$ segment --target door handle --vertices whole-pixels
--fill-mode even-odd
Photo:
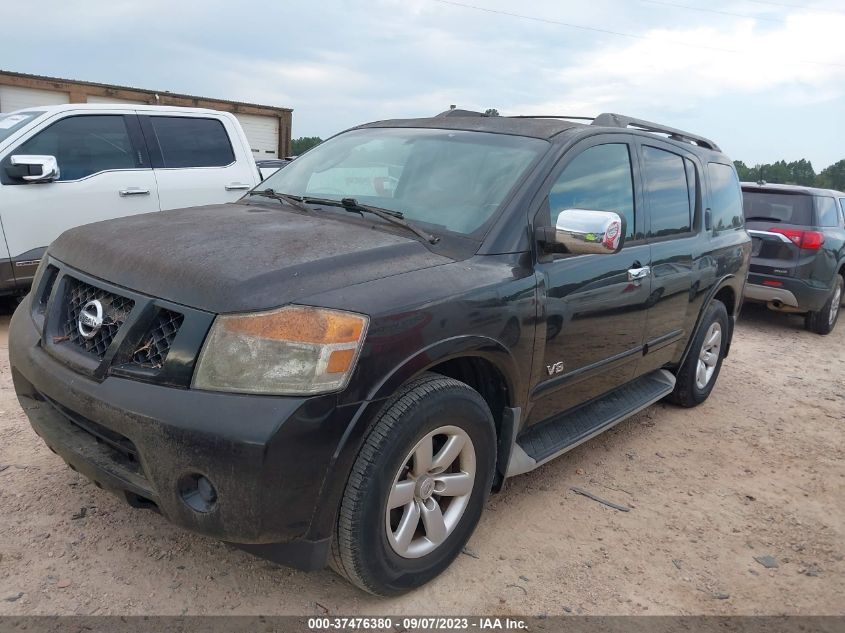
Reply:
[[[650,276],[651,270],[649,266],[645,266],[638,268],[632,268],[627,270],[628,281],[633,282],[640,281]]]
[[[119,190],[119,196],[124,197],[142,195],[150,195],[150,189],[130,188],[125,189]]]
[[[231,183],[225,186],[225,191],[245,190],[250,189],[251,186],[249,184],[235,183]]]

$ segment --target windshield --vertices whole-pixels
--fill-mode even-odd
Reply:
[[[13,133],[44,112],[40,111],[19,111],[14,113],[0,114],[0,141],[3,141]]]
[[[809,195],[798,193],[768,193],[748,191],[743,191],[743,198],[744,215],[747,221],[766,221],[808,226],[812,224],[812,216],[813,198]]]
[[[371,128],[351,131],[328,140],[295,160],[262,183],[260,187],[291,195],[336,199],[353,198],[359,203],[402,212],[408,220],[463,234],[470,234],[481,230],[531,163],[548,148],[548,143],[539,139],[477,132],[425,129]]]

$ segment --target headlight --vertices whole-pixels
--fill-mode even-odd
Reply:
[[[235,315],[221,315],[216,318],[202,350],[194,376],[193,388],[208,390],[268,394],[316,394],[345,388],[354,369],[367,328],[368,318],[359,314],[302,306],[290,306],[273,311]]]

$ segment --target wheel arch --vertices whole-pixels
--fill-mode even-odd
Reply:
[[[509,452],[514,426],[514,411],[518,416],[525,377],[521,376],[518,363],[506,346],[492,338],[471,335],[445,339],[415,352],[389,371],[373,388],[365,401],[360,403],[357,411],[337,446],[325,478],[309,531],[312,536],[327,536],[333,525],[341,497],[356,457],[369,431],[375,423],[387,400],[404,384],[426,372],[438,373],[466,383],[480,393],[491,408],[497,433],[496,442],[499,447],[496,473],[507,465],[507,455],[503,457],[502,448],[506,444]],[[496,393],[496,387],[504,387],[504,393]],[[499,486],[498,476],[494,483]]]
[[[723,277],[713,285],[701,307],[694,326],[688,338],[684,352],[677,365],[682,366],[690,351],[693,342],[701,326],[702,318],[707,308],[713,300],[718,300],[725,304],[729,317],[728,321],[730,330],[725,349],[724,356],[727,357],[732,340],[734,324],[741,304],[741,291],[736,290],[737,280],[735,275],[730,274]]]

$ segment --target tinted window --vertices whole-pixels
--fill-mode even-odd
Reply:
[[[150,121],[161,151],[164,168],[207,167],[224,166],[234,162],[234,155],[228,136],[222,123],[216,119],[152,116]]]
[[[832,197],[826,197],[818,196],[815,197],[817,213],[817,225],[824,227],[838,226],[838,211],[835,199]]]
[[[650,230],[649,235],[658,237],[691,231],[691,220],[690,191],[683,157],[673,153],[644,145],[643,154],[644,184],[650,211]]]
[[[708,173],[710,182],[711,194],[710,204],[712,228],[717,231],[740,228],[744,225],[743,212],[743,200],[740,187],[735,170],[732,166],[716,163],[708,163]]]
[[[136,167],[136,158],[123,115],[85,115],[65,118],[53,124],[15,149],[13,154],[50,155],[56,157],[60,171],[60,181],[76,180],[105,170],[132,169]]]
[[[798,193],[773,193],[753,191],[743,191],[744,216],[747,221],[758,222],[771,222],[809,226],[813,224],[812,219],[812,206],[813,198],[809,195]]]
[[[617,212],[626,218],[627,224],[626,239],[632,239],[635,234],[635,220],[632,173],[629,149],[627,144],[606,144],[588,148],[574,158],[556,180],[549,195],[549,204],[551,215],[551,224],[555,225],[558,215],[564,210],[574,208]]]
[[[697,213],[699,209],[698,204],[700,188],[700,178],[695,164],[689,159],[685,157],[684,161],[686,172],[687,182],[689,194],[689,202],[692,215],[691,215],[693,224],[691,225],[694,229],[697,226],[696,219],[698,217]]]

